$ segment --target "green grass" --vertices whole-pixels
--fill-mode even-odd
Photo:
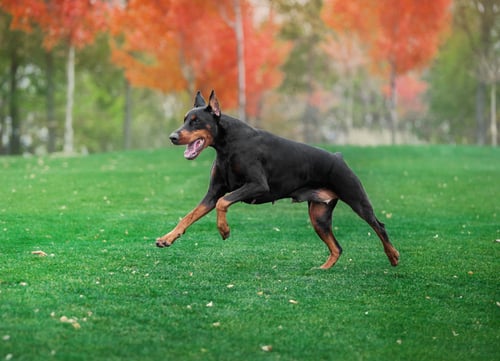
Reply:
[[[170,249],[156,249],[154,239],[172,229],[179,219],[196,205],[206,191],[213,151],[206,151],[196,162],[184,161],[181,148],[66,158],[0,158],[0,360],[390,360],[497,360],[500,353],[500,200],[500,150],[490,148],[431,146],[417,147],[338,148],[362,180],[401,257],[400,266],[392,269],[375,234],[347,206],[339,203],[334,216],[335,233],[345,251],[336,266],[327,271],[316,269],[327,259],[327,249],[309,225],[306,204],[293,204],[285,200],[273,205],[234,205],[227,214],[233,236],[222,242],[216,229],[214,213],[197,222]],[[48,254],[45,258],[31,254],[38,249]],[[270,353],[260,349],[271,344]]]

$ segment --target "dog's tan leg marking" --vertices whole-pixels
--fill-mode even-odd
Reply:
[[[221,236],[223,239],[227,239],[230,235],[230,228],[227,222],[227,220],[226,216],[228,208],[232,203],[228,201],[223,197],[220,197],[216,204],[217,220],[217,227]]]
[[[376,229],[374,229],[377,234],[382,241],[383,246],[386,254],[392,266],[394,266],[394,267],[398,265],[399,261],[400,254],[388,239],[388,238],[386,234],[385,235],[381,233]]]
[[[156,243],[157,247],[167,247],[173,244],[175,240],[185,233],[186,229],[192,224],[205,215],[210,212],[214,208],[201,203],[181,220],[173,230],[161,237],[157,238]]]
[[[338,197],[333,191],[332,191],[328,189],[319,189],[315,191],[315,196],[314,201],[320,202],[328,204],[333,201],[339,198]]]
[[[332,227],[331,225],[333,209],[337,203],[337,199],[333,199],[333,203],[327,204],[324,203],[310,202],[309,207],[309,214],[311,222],[316,232],[326,245],[330,252],[330,254],[327,260],[320,268],[327,269],[331,267],[336,263],[342,252],[342,250],[335,238],[332,232]]]

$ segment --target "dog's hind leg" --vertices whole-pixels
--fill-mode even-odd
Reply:
[[[386,232],[384,224],[375,218],[375,222],[369,223],[376,233],[381,240],[386,254],[392,266],[397,266],[399,262],[399,257],[400,257],[399,253],[390,241]]]
[[[361,199],[354,200],[348,200],[346,201],[349,205],[361,218],[367,222],[376,233],[382,242],[385,252],[392,266],[397,266],[399,261],[399,253],[390,241],[385,229],[385,225],[377,219],[375,215],[372,207],[366,196]]]
[[[309,201],[309,214],[311,222],[315,230],[318,235],[328,247],[330,254],[326,262],[320,267],[323,269],[327,269],[331,267],[336,263],[342,252],[342,248],[341,247],[335,238],[332,231],[332,213],[337,203],[338,199],[334,199],[328,203],[324,203]]]

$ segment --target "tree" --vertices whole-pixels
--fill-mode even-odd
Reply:
[[[8,44],[7,50],[10,62],[9,67],[9,105],[8,105],[11,124],[11,133],[9,141],[10,153],[15,154],[21,154],[21,142],[20,138],[21,134],[21,125],[18,100],[18,72],[21,65],[21,55],[19,51],[23,46],[21,34],[18,32],[12,32],[9,37],[7,44]]]
[[[234,14],[231,20],[227,14],[227,10],[224,8],[224,4],[219,4],[221,13],[226,22],[234,32],[236,43],[236,53],[238,82],[238,115],[241,120],[246,121],[246,105],[247,101],[246,92],[246,77],[245,54],[245,38],[244,23],[242,5],[240,0],[232,0],[232,4],[230,4],[233,15]]]
[[[279,41],[278,36],[280,28],[274,20],[274,13],[272,9],[266,17],[266,20],[256,27],[251,22],[251,15],[247,15],[245,24],[246,28],[245,62],[246,82],[246,96],[245,111],[247,116],[257,122],[260,117],[265,97],[270,90],[279,86],[283,80],[284,75],[281,68],[289,53],[291,48],[290,43]]]
[[[224,80],[227,84],[228,80],[232,86],[228,87],[229,92],[235,85],[238,95],[237,103],[239,117],[244,120],[251,119],[256,123],[259,119],[265,94],[268,90],[276,87],[281,83],[283,76],[280,68],[287,56],[290,48],[288,43],[277,40],[280,28],[275,21],[274,9],[270,7],[266,16],[262,15],[262,19],[256,20],[254,16],[254,11],[249,1],[233,0],[227,4],[228,10],[219,5],[219,13],[230,27],[233,34],[229,37],[230,41],[228,45],[236,49],[236,58],[231,57],[236,63],[237,74],[232,73]],[[226,54],[218,55],[212,58],[212,68],[221,68],[220,64],[226,61]],[[221,74],[213,73],[209,79],[200,81],[221,82],[216,77]],[[219,44],[221,39],[216,39]]]
[[[8,69],[7,79],[9,92],[8,101],[8,109],[11,131],[10,130],[9,148],[8,153],[15,154],[21,154],[21,126],[18,84],[20,76],[19,72],[24,62],[26,47],[26,37],[22,35],[22,30],[28,29],[17,25],[16,21],[17,19],[16,14],[23,10],[23,2],[17,2],[10,0],[6,0],[0,4],[0,7],[11,16],[3,19],[2,24],[5,28],[2,32],[5,36],[1,39],[3,50],[8,61],[6,65]],[[6,127],[3,123],[2,133]]]
[[[486,143],[486,139],[487,129],[485,120],[486,96],[486,87],[490,84],[490,126],[491,144],[496,146],[497,142],[496,106],[496,85],[500,80],[500,49],[498,46],[500,39],[500,22],[497,20],[500,15],[500,7],[497,0],[455,0],[455,20],[458,27],[465,32],[475,59],[474,74],[477,82],[476,93],[476,142],[481,145]]]
[[[112,20],[112,31],[113,61],[124,69],[127,78],[133,86],[141,86],[160,90],[164,93],[177,92],[186,89],[191,93],[199,89],[207,93],[214,87],[227,110],[236,107],[242,98],[238,91],[238,79],[245,79],[245,114],[255,115],[257,101],[251,99],[260,96],[280,81],[279,65],[286,54],[284,45],[271,41],[279,29],[272,23],[273,17],[263,23],[254,22],[251,4],[247,1],[239,0],[244,38],[244,45],[238,48],[235,30],[231,26],[234,22],[235,17],[233,0],[226,0],[215,3],[203,1],[164,0],[152,2],[130,0],[126,7],[114,9]],[[244,49],[244,62],[238,62],[238,49]],[[238,71],[238,63],[244,64],[244,74]],[[165,20],[159,22],[158,17]]]
[[[366,44],[368,53],[373,64],[374,71],[378,72],[389,78],[389,97],[388,101],[391,124],[392,143],[396,143],[397,111],[397,101],[396,84],[397,78],[411,70],[422,68],[433,58],[436,53],[443,34],[447,27],[449,19],[450,0],[421,1],[417,0],[381,0],[376,2],[369,0],[363,0],[356,2],[351,2],[339,0],[326,0],[322,13],[322,17],[328,26],[339,32],[351,32],[357,34],[362,42]]]
[[[162,0],[151,2],[136,0],[131,0],[123,7],[117,7],[113,8],[110,20],[112,55],[112,61],[124,69],[126,78],[132,85],[145,87],[160,90],[166,92],[182,90],[186,85],[178,57],[178,44],[171,21],[176,21],[172,14],[173,0]],[[161,17],[162,21],[158,21]]]
[[[320,128],[316,98],[317,93],[325,84],[332,80],[328,67],[328,59],[322,46],[325,30],[324,22],[318,21],[322,4],[322,0],[304,1],[276,0],[280,12],[286,15],[281,33],[284,38],[292,43],[292,48],[283,68],[286,75],[281,88],[284,92],[294,94],[303,94],[306,104],[301,119],[304,123],[304,140],[308,143],[319,141],[318,129]]]
[[[104,30],[105,26],[105,21],[104,17],[106,10],[103,2],[99,1],[91,2],[83,1],[61,0],[54,0],[48,4],[46,13],[44,19],[40,19],[40,24],[47,34],[44,41],[46,48],[50,50],[54,45],[61,41],[68,46],[67,75],[67,97],[64,138],[64,145],[63,150],[67,153],[73,153],[74,148],[73,112],[75,79],[75,49],[84,47],[92,42],[95,38],[98,32]]]
[[[73,121],[72,117],[74,98],[74,84],[75,50],[83,47],[91,43],[97,34],[105,28],[106,5],[102,0],[92,1],[53,0],[49,1],[39,0],[3,0],[2,6],[13,15],[12,28],[30,31],[33,24],[39,25],[44,34],[44,47],[49,53],[57,43],[63,43],[68,47],[67,68],[67,97],[64,139],[64,151],[70,153],[74,151],[73,130]],[[51,84],[50,78],[47,83]],[[49,92],[52,91],[49,85]]]

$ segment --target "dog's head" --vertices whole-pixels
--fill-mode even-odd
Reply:
[[[213,89],[210,95],[208,106],[206,103],[199,90],[195,96],[194,107],[184,116],[184,124],[170,135],[170,139],[174,145],[187,145],[184,155],[186,159],[191,160],[195,159],[205,148],[213,144],[217,133],[218,121],[221,115],[219,103]]]

